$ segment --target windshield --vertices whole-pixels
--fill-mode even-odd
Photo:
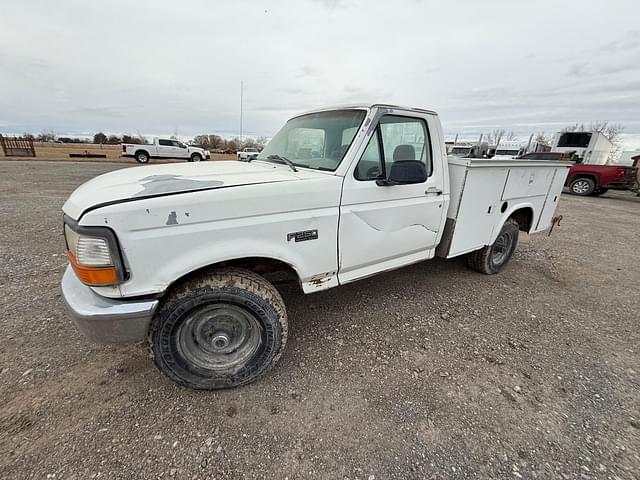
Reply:
[[[282,129],[278,132],[257,157],[260,160],[283,163],[282,158],[286,158],[296,166],[321,170],[335,171],[346,153],[366,115],[365,110],[335,110],[304,115],[289,120]]]

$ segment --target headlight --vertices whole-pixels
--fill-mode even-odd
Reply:
[[[116,237],[110,229],[103,227],[88,227],[80,226],[70,218],[65,217],[64,231],[69,261],[79,279],[87,285],[96,286],[114,285],[124,280],[124,271]]]

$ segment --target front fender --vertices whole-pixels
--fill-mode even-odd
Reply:
[[[224,261],[258,257],[276,260],[288,264],[297,274],[306,293],[337,286],[337,253],[338,203],[341,181],[338,177],[322,175],[313,180],[289,183],[285,193],[278,181],[245,188],[239,187],[205,190],[181,195],[163,196],[110,205],[88,212],[83,218],[83,225],[107,225],[116,232],[130,277],[123,283],[115,287],[100,287],[95,291],[104,296],[114,298],[162,294],[177,280],[192,272]],[[305,238],[304,233],[316,231],[314,238]],[[295,234],[301,234],[300,241]]]

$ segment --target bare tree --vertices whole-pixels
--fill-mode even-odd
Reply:
[[[256,138],[256,143],[261,147],[265,147],[268,142],[269,141],[267,137],[263,136],[260,136]]]
[[[574,125],[568,126],[562,129],[562,132],[581,132],[588,131],[601,133],[608,138],[611,142],[615,144],[620,135],[625,131],[625,126],[619,123],[611,123],[606,120],[591,121],[587,128],[584,123],[575,123]]]
[[[485,134],[485,136],[489,145],[496,145],[499,140],[505,135],[505,129],[501,128],[497,129],[495,129],[489,133]]]
[[[54,142],[56,138],[56,134],[52,131],[43,131],[43,132],[39,134],[36,138],[37,141],[42,142]]]
[[[589,130],[600,132],[608,138],[611,142],[615,144],[619,143],[619,139],[620,135],[624,132],[625,126],[619,123],[610,123],[607,121],[602,122],[592,122]]]
[[[563,132],[581,132],[585,131],[585,127],[584,123],[580,123],[580,124],[576,122],[574,125],[572,125],[565,127],[560,131]]]
[[[552,137],[548,135],[544,132],[540,132],[536,135],[534,140],[536,144],[547,146],[551,146],[552,138]]]

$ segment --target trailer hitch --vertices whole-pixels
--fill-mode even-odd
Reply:
[[[551,227],[548,233],[548,236],[550,236],[553,230],[556,225],[560,226],[560,223],[564,216],[560,215],[552,218]]]

